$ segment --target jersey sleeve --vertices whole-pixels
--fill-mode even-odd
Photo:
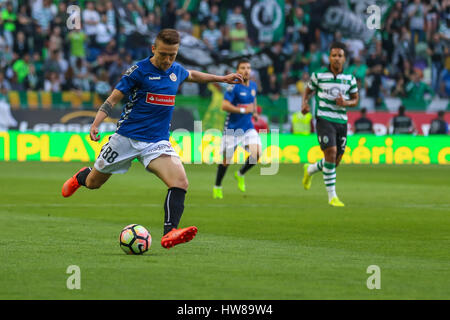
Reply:
[[[352,75],[349,91],[350,94],[356,93],[358,92],[358,88],[356,78],[353,76]]]
[[[180,83],[184,82],[189,76],[189,71],[182,66],[180,64],[179,71],[179,75]]]
[[[317,76],[315,72],[313,72],[311,76],[310,81],[308,83],[308,87],[312,90],[314,91],[318,89],[318,83]]]
[[[115,89],[121,91],[124,95],[128,96],[132,90],[133,88],[137,87],[138,83],[139,83],[138,78],[138,72],[135,70],[138,69],[138,65],[134,65],[128,69],[124,74],[119,82],[116,86]]]
[[[224,99],[229,101],[232,105],[235,99],[235,86],[233,85],[229,85],[224,95]]]

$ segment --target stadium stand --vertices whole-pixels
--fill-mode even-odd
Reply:
[[[182,34],[183,40],[178,61],[188,66],[202,70],[218,69],[224,72],[234,67],[232,62],[243,56],[251,57],[254,68],[254,78],[259,86],[258,101],[271,123],[285,132],[289,132],[289,115],[297,111],[290,97],[299,95],[311,72],[327,64],[327,48],[334,39],[347,43],[348,51],[347,70],[355,74],[359,83],[361,99],[360,104],[369,111],[396,111],[399,105],[404,105],[407,111],[436,111],[449,109],[450,82],[450,2],[433,0],[419,1],[377,1],[382,5],[381,28],[362,35],[344,23],[353,19],[359,19],[358,23],[364,23],[368,16],[365,12],[361,13],[361,1],[351,1],[315,0],[269,1],[275,7],[267,9],[265,1],[207,0],[106,0],[92,1],[13,0],[0,2],[0,87],[6,89],[5,98],[13,109],[95,109],[125,71],[136,61],[150,55],[150,48],[154,35],[162,28],[177,28]],[[182,106],[192,110],[196,119],[203,119],[213,92],[205,86],[185,84],[180,93],[190,102]]]

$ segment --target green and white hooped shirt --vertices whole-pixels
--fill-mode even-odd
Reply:
[[[350,94],[358,92],[358,89],[356,79],[351,73],[340,73],[335,77],[329,68],[322,68],[321,70],[312,73],[308,86],[310,89],[316,91],[316,107],[315,114],[316,118],[319,117],[329,121],[340,123],[347,123],[347,117],[346,108],[337,105],[335,100],[339,97],[340,93],[345,100],[350,100]]]

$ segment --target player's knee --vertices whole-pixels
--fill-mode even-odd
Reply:
[[[178,179],[176,183],[176,187],[186,190],[188,189],[189,185],[189,183],[187,177],[182,178]]]
[[[99,182],[92,179],[86,179],[86,184],[85,186],[89,189],[99,189],[102,185],[102,183],[99,183]]]

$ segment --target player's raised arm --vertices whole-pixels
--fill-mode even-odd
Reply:
[[[214,82],[223,82],[231,84],[235,84],[242,83],[243,79],[241,75],[236,73],[232,73],[224,76],[220,76],[207,73],[200,72],[195,70],[189,70],[189,75],[186,81],[191,82],[203,83]]]
[[[113,108],[117,103],[121,101],[124,95],[120,90],[114,89],[110,96],[104,102],[99,109],[97,113],[93,123],[90,129],[90,136],[91,140],[95,141],[99,141],[100,139],[98,128],[101,123],[111,114]]]

